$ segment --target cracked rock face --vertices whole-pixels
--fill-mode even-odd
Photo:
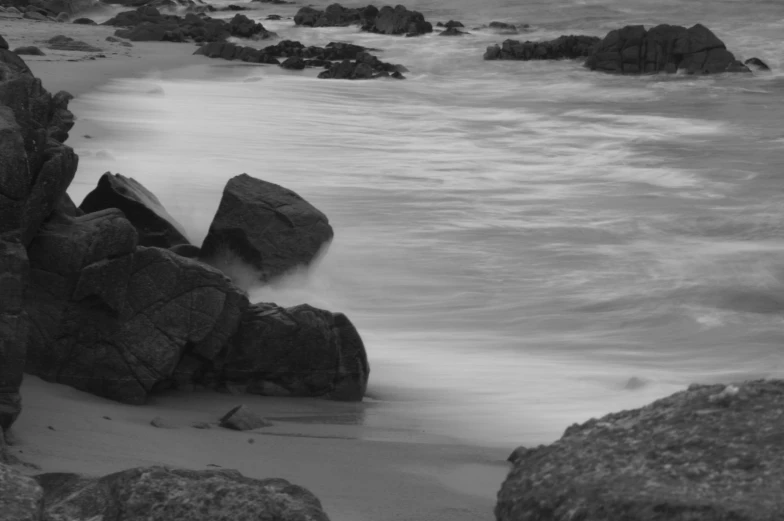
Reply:
[[[185,352],[218,353],[233,333],[248,300],[223,274],[200,263],[163,249],[138,247],[136,231],[119,210],[106,210],[75,217],[54,219],[45,225],[30,246],[31,281],[24,304],[31,319],[27,364],[27,371],[50,381],[66,384],[91,393],[127,403],[142,404],[155,386],[169,378]]]
[[[697,385],[639,409],[620,412],[568,428],[561,439],[550,445],[528,450],[518,448],[513,455],[513,467],[499,493],[495,512],[497,521],[584,521],[613,520],[646,521],[771,521],[784,519],[784,438],[784,380],[749,381],[738,385]]]
[[[300,266],[308,266],[333,236],[333,231],[326,216],[294,192],[283,187],[242,174],[231,179],[225,188],[219,207],[202,246],[201,259],[232,276],[232,268],[237,258],[256,271],[259,281],[267,281]]]

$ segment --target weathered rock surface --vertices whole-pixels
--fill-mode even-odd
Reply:
[[[101,52],[102,49],[91,45],[85,42],[79,41],[63,35],[59,35],[52,38],[47,41],[47,45],[48,49],[85,52]]]
[[[231,179],[226,186],[218,209],[202,246],[202,260],[221,269],[226,269],[237,257],[256,270],[260,281],[266,281],[283,274],[299,266],[308,266],[321,250],[333,238],[333,231],[326,216],[294,192],[283,187],[242,174]]]
[[[231,410],[219,420],[220,426],[229,429],[243,431],[256,429],[271,426],[272,423],[259,416],[245,406],[241,405],[236,407]]]
[[[613,414],[568,428],[561,439],[550,445],[529,450],[517,449],[514,466],[499,492],[495,512],[497,521],[550,520],[554,521],[595,520],[664,521],[771,521],[784,519],[784,415],[784,380],[768,380],[732,385],[696,385],[642,408]]]
[[[155,387],[169,378],[186,352],[215,356],[224,347],[235,330],[247,300],[221,273],[193,260],[186,259],[164,249],[137,247],[137,232],[119,210],[112,209],[77,217],[53,219],[42,228],[28,249],[31,266],[31,283],[26,295],[25,306],[32,323],[28,344],[27,371],[42,378],[123,402],[141,404]]]
[[[130,469],[98,478],[90,478],[70,473],[50,473],[28,478],[0,465],[0,508],[5,500],[9,507],[17,510],[0,510],[0,519],[18,521],[82,521],[102,519],[108,521],[170,521],[174,520],[205,521],[227,520],[238,521],[274,520],[279,521],[329,521],[318,499],[309,491],[282,479],[273,478],[259,480],[245,477],[235,470],[191,470],[162,467],[145,467]],[[18,512],[18,517],[3,518],[4,512]],[[4,483],[13,494],[2,494]]]
[[[23,298],[29,275],[29,269],[26,251],[23,245],[12,236],[5,239],[0,238],[0,432],[10,427],[21,412],[21,398],[18,390],[22,382],[26,356],[26,343],[28,327],[27,317],[23,309]]]
[[[222,382],[243,385],[247,393],[282,396],[316,396],[345,401],[361,401],[366,390],[370,369],[362,340],[353,325],[345,315],[317,309],[305,304],[287,309],[271,304],[257,304],[245,310],[238,334],[232,339],[232,348],[220,370]]]
[[[134,41],[163,41],[182,42],[192,40],[198,42],[221,42],[230,37],[252,38],[258,40],[272,38],[277,35],[266,30],[263,25],[255,22],[243,15],[238,13],[229,21],[211,18],[205,15],[198,15],[190,13],[182,17],[175,15],[163,15],[156,7],[144,6],[132,11],[122,12],[103,24],[129,28],[116,31],[114,35]]]
[[[572,36],[562,36],[554,40],[539,42],[522,42],[510,39],[504,41],[502,45],[489,46],[484,56],[484,60],[520,60],[524,61],[535,60],[547,60],[584,58],[591,55],[600,39],[596,37],[570,35]]]
[[[34,479],[26,476],[11,467],[0,462],[0,521],[42,521],[43,497],[43,490]]]
[[[687,29],[681,26],[659,25],[647,30],[642,26],[627,26],[619,30],[611,31],[597,46],[594,52],[585,62],[585,66],[593,70],[613,73],[632,74],[666,72],[671,73],[682,71],[688,74],[708,74],[728,72],[751,72],[744,64],[738,61],[721,40],[705,26],[697,24]]]
[[[118,174],[107,172],[100,179],[96,188],[85,197],[80,207],[83,212],[90,213],[112,208],[118,208],[137,230],[139,246],[149,246],[165,248],[170,248],[176,245],[189,243],[182,228],[166,210],[156,196],[137,181]]]
[[[386,6],[379,9],[371,5],[364,8],[346,8],[339,4],[332,4],[323,11],[312,7],[302,7],[294,17],[295,25],[315,27],[344,26],[355,24],[359,24],[363,31],[394,35],[400,35],[415,36],[432,32],[432,24],[426,21],[421,13],[409,10],[401,5],[394,7]]]

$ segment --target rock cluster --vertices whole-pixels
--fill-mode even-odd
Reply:
[[[379,9],[371,5],[364,8],[346,8],[339,4],[332,4],[323,11],[312,7],[302,7],[294,17],[295,25],[315,27],[345,26],[355,24],[360,25],[363,31],[391,35],[397,35],[416,36],[432,32],[433,28],[431,23],[426,21],[423,15],[419,12],[409,10],[401,5],[395,7],[385,6]]]
[[[73,124],[68,93],[48,94],[18,56],[0,47],[0,221],[0,427],[8,428],[20,412],[19,386],[24,371],[104,397],[135,404],[144,403],[150,393],[163,388],[199,385],[220,388],[229,385],[252,393],[297,396],[318,396],[340,400],[362,400],[370,371],[362,342],[350,321],[343,315],[300,305],[286,310],[273,304],[250,304],[247,296],[228,276],[238,264],[259,283],[311,262],[333,236],[327,217],[293,191],[242,174],[230,180],[202,249],[190,244],[178,225],[155,196],[135,180],[107,173],[78,209],[65,192],[77,168],[77,156],[64,143]]]
[[[162,14],[156,7],[144,6],[132,11],[123,11],[103,24],[108,25],[128,28],[117,30],[114,35],[134,41],[163,41],[182,42],[192,40],[196,42],[216,42],[223,41],[230,37],[250,38],[258,40],[273,38],[275,34],[266,30],[262,24],[253,21],[244,15],[238,13],[229,21],[211,18],[203,14],[199,15],[188,12],[184,17]]]
[[[659,25],[648,30],[641,26],[629,26],[609,32],[604,39],[588,36],[562,36],[555,40],[539,42],[521,42],[507,39],[503,44],[488,47],[484,56],[485,60],[539,60],[584,58],[586,67],[592,70],[617,74],[674,73],[681,71],[690,74],[708,74],[730,72],[750,72],[749,68],[735,58],[722,41],[703,25],[698,24],[690,28],[668,25]]]
[[[256,63],[277,64],[286,69],[301,70],[310,67],[321,67],[327,69],[319,75],[319,78],[335,79],[371,79],[383,77],[392,77],[404,80],[402,73],[408,70],[402,65],[383,62],[367,51],[371,50],[357,45],[339,42],[330,42],[326,47],[306,46],[296,41],[284,40],[278,44],[259,49],[241,46],[231,43],[216,42],[203,45],[193,53],[213,58],[218,58]]]
[[[210,521],[218,519],[230,519],[234,521],[252,521],[262,519],[274,519],[278,521],[329,521],[318,498],[306,489],[282,479],[274,478],[258,480],[246,477],[234,470],[192,470],[168,468],[163,466],[134,468],[97,478],[92,478],[70,473],[49,473],[28,477],[8,466],[0,464],[0,515],[4,519],[20,521],[83,520],[110,519],[114,521],[167,521],[175,519],[187,519],[191,521]]]
[[[550,445],[527,450],[519,447],[512,456],[513,466],[499,493],[495,512],[497,521],[518,521],[540,519],[563,521],[604,519],[709,521],[724,520],[745,521],[770,521],[784,518],[784,433],[784,380],[750,381],[736,385],[693,385],[687,390],[657,401],[643,408],[611,414],[567,429],[561,439]]]
[[[573,59],[590,56],[593,52],[600,39],[596,37],[582,36],[575,36],[562,36],[554,40],[539,42],[520,42],[516,40],[508,39],[501,46],[497,45],[488,47],[484,56],[484,60],[542,60]]]

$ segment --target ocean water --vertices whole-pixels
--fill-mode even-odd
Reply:
[[[620,77],[591,73],[575,62],[483,62],[485,46],[508,38],[482,29],[462,38],[403,38],[360,33],[357,28],[296,28],[291,19],[263,23],[282,37],[322,46],[331,41],[347,41],[383,50],[378,57],[410,68],[407,81],[348,82],[315,79],[318,71],[290,72],[280,68],[204,59],[203,66],[114,81],[71,102],[79,121],[70,141],[82,159],[71,193],[78,203],[106,170],[134,177],[155,192],[197,245],[204,237],[227,179],[243,172],[291,188],[330,216],[336,238],[318,265],[252,291],[254,299],[289,305],[305,302],[349,315],[365,341],[372,368],[366,419],[467,442],[511,447],[555,440],[568,425],[620,409],[637,407],[694,383],[784,376],[784,251],[784,4],[778,1],[716,0],[538,0],[413,0],[407,3],[433,21],[461,20],[468,29],[495,20],[531,25],[518,39],[541,40],[568,34],[597,35],[627,24],[705,24],[740,58],[760,57],[774,69],[770,74],[700,77],[676,76]],[[246,14],[261,21],[271,12],[291,17],[300,6],[262,6]]]

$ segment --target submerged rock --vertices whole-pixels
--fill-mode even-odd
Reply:
[[[671,73],[682,71],[688,74],[708,74],[728,72],[751,72],[744,64],[738,61],[721,40],[705,26],[697,24],[689,28],[663,24],[647,30],[641,25],[625,27],[619,30],[611,31],[596,47],[595,52],[585,61],[585,66],[593,70],[613,73],[632,74],[666,72]]]
[[[309,265],[333,236],[333,231],[326,216],[296,193],[283,187],[242,174],[231,179],[226,185],[220,204],[201,249],[202,260],[231,274],[238,260],[254,270],[259,281],[266,281],[283,274],[297,267]]]
[[[40,508],[43,496],[43,518],[49,520],[85,520],[110,519],[114,521],[170,521],[174,520],[205,521],[227,520],[236,521],[274,520],[279,521],[329,521],[318,499],[309,491],[282,479],[254,479],[246,477],[234,470],[188,470],[157,466],[130,469],[98,478],[91,478],[69,473],[53,473],[36,475],[34,479],[15,476],[11,478],[25,487],[28,504],[34,504]],[[38,521],[41,517],[31,517],[29,521]],[[20,517],[13,520],[27,521]]]
[[[781,493],[784,483],[784,380],[746,382],[732,386],[714,385],[696,385],[642,408],[613,414],[568,428],[561,439],[550,445],[528,450],[516,450],[512,470],[501,487],[495,512],[497,521],[519,521],[539,519],[562,521],[605,519],[714,521],[719,520],[748,521],[770,521],[784,518],[784,497]]]
[[[166,248],[182,244],[189,244],[182,228],[166,210],[156,196],[137,181],[118,174],[107,172],[100,179],[96,188],[85,197],[80,207],[83,212],[90,213],[112,208],[120,209],[138,232],[138,245]]]

